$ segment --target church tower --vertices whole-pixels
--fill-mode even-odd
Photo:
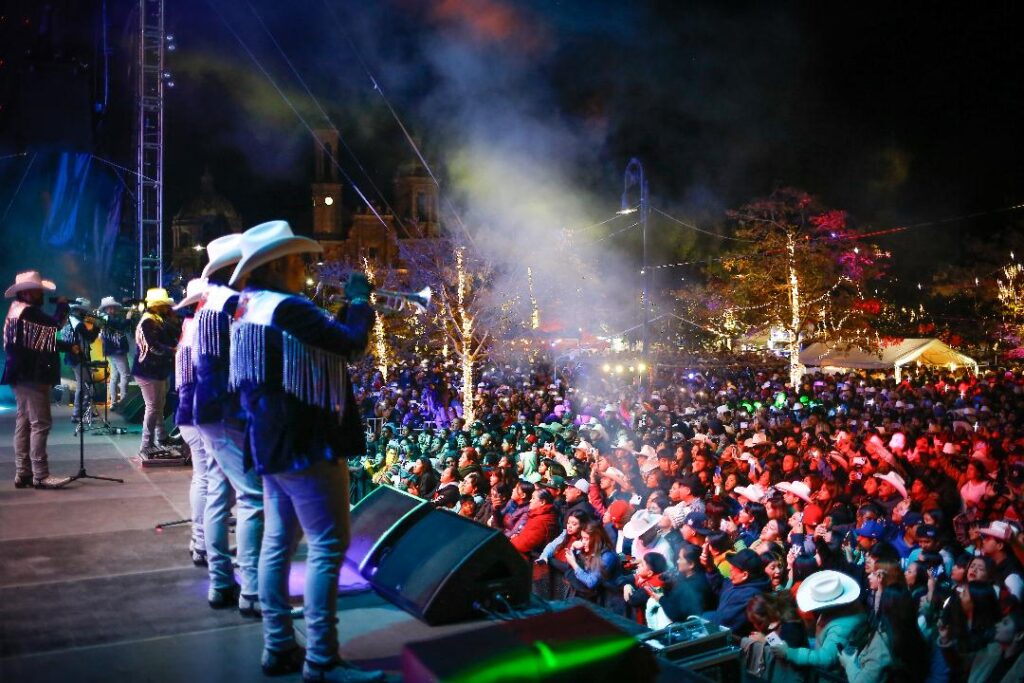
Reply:
[[[317,240],[336,241],[343,239],[342,212],[342,185],[338,179],[338,169],[336,163],[336,155],[339,145],[339,136],[336,130],[316,130],[315,134],[317,139],[314,149],[314,178],[312,186],[313,218],[313,235]]]
[[[400,167],[394,178],[395,198],[395,210],[404,228],[403,238],[436,238],[441,236],[438,208],[438,192],[436,186],[418,159],[413,159]]]

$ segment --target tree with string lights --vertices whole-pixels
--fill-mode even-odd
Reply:
[[[433,294],[431,309],[419,322],[421,338],[428,341],[432,352],[440,352],[444,359],[453,358],[460,368],[463,411],[463,417],[468,421],[474,420],[474,378],[476,370],[487,358],[494,339],[506,337],[514,330],[528,330],[533,315],[529,301],[520,301],[520,297],[498,291],[494,287],[494,266],[477,251],[469,241],[450,236],[444,239],[424,240],[405,240],[400,245],[400,257],[410,274],[410,286],[417,290],[425,286],[431,287]]]
[[[718,287],[729,299],[728,315],[748,330],[779,329],[789,356],[790,382],[798,386],[804,369],[799,358],[801,343],[810,339],[876,350],[883,341],[873,325],[873,318],[885,307],[881,301],[864,296],[870,282],[879,277],[886,254],[862,239],[861,231],[852,227],[845,212],[824,207],[805,191],[784,187],[765,199],[756,200],[728,214],[735,223],[735,246],[722,258],[717,275],[725,281],[725,287]]]

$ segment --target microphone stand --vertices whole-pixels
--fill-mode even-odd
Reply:
[[[86,429],[81,421],[84,420],[83,413],[83,405],[85,398],[85,391],[79,391],[78,405],[76,406],[80,421],[77,430],[79,441],[80,467],[78,473],[70,478],[64,485],[65,486],[70,483],[81,479],[90,479],[108,481],[119,483],[124,483],[123,479],[108,477],[91,475],[87,473],[84,462],[84,436]],[[90,397],[92,382],[90,362],[82,369],[86,371],[81,373],[83,380],[87,377],[90,385]],[[91,398],[88,407],[91,415],[93,407]],[[107,365],[104,360],[102,365]]]

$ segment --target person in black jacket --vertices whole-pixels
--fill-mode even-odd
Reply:
[[[145,302],[147,309],[136,329],[135,338],[137,348],[132,371],[144,399],[145,407],[140,454],[147,454],[152,447],[162,445],[166,440],[164,425],[164,409],[168,388],[168,379],[173,369],[175,348],[180,334],[180,324],[171,307],[174,303],[164,288],[152,288],[147,291]]]
[[[4,321],[4,348],[6,359],[2,383],[12,387],[17,406],[14,442],[16,468],[15,488],[33,487],[47,489],[60,488],[69,482],[71,478],[50,476],[48,464],[47,442],[52,423],[49,392],[60,380],[60,364],[59,351],[74,353],[81,349],[57,337],[68,311],[67,299],[59,298],[55,316],[47,315],[41,308],[45,291],[56,289],[53,282],[42,279],[38,271],[27,271],[16,275],[16,282],[5,291],[5,298],[15,298]]]
[[[71,366],[76,380],[76,386],[72,419],[77,422],[86,412],[93,411],[92,370],[89,366],[91,359],[91,346],[101,332],[94,313],[88,309],[89,301],[85,299],[79,299],[70,307],[70,314],[66,328],[68,332],[66,340],[79,350],[65,354],[67,363]]]
[[[109,362],[108,400],[113,407],[126,398],[129,376],[128,356],[130,349],[129,339],[132,333],[134,309],[126,308],[113,297],[104,297],[100,304],[100,310],[104,317],[100,336],[103,354]]]
[[[763,571],[762,563],[757,553],[749,549],[743,549],[731,556],[730,560],[731,570],[729,581],[721,592],[717,609],[705,613],[702,617],[719,625],[729,627],[735,635],[743,636],[749,634],[751,626],[746,615],[746,607],[749,600],[755,595],[770,591],[770,583]]]
[[[301,294],[306,282],[305,255],[323,252],[318,242],[294,235],[287,222],[273,221],[250,228],[241,236],[242,257],[229,283],[234,284],[247,277],[247,285],[239,297],[231,334],[229,386],[238,390],[246,420],[244,447],[247,461],[263,476],[265,525],[258,572],[264,640],[262,664],[266,674],[282,674],[302,670],[304,681],[381,681],[384,672],[364,672],[346,665],[338,656],[336,601],[340,565],[349,541],[349,486],[348,457],[365,453],[365,435],[346,368],[349,361],[365,352],[374,315],[369,305],[370,286],[365,275],[355,272],[344,286],[349,303],[344,321],[330,317]],[[291,555],[301,531],[308,543],[307,570],[304,592],[304,616],[307,628],[305,652],[297,645],[292,622],[288,583]]]

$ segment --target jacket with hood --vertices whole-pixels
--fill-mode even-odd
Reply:
[[[768,577],[764,576],[747,580],[739,584],[727,582],[720,596],[717,610],[706,612],[702,617],[714,623],[730,628],[735,635],[742,636],[749,634],[751,627],[746,615],[746,606],[750,599],[756,595],[770,591],[770,583]]]
[[[536,508],[528,509],[526,523],[519,532],[510,537],[512,544],[523,556],[528,558],[542,550],[547,543],[559,534],[559,522],[556,510],[552,504],[544,504]]]

